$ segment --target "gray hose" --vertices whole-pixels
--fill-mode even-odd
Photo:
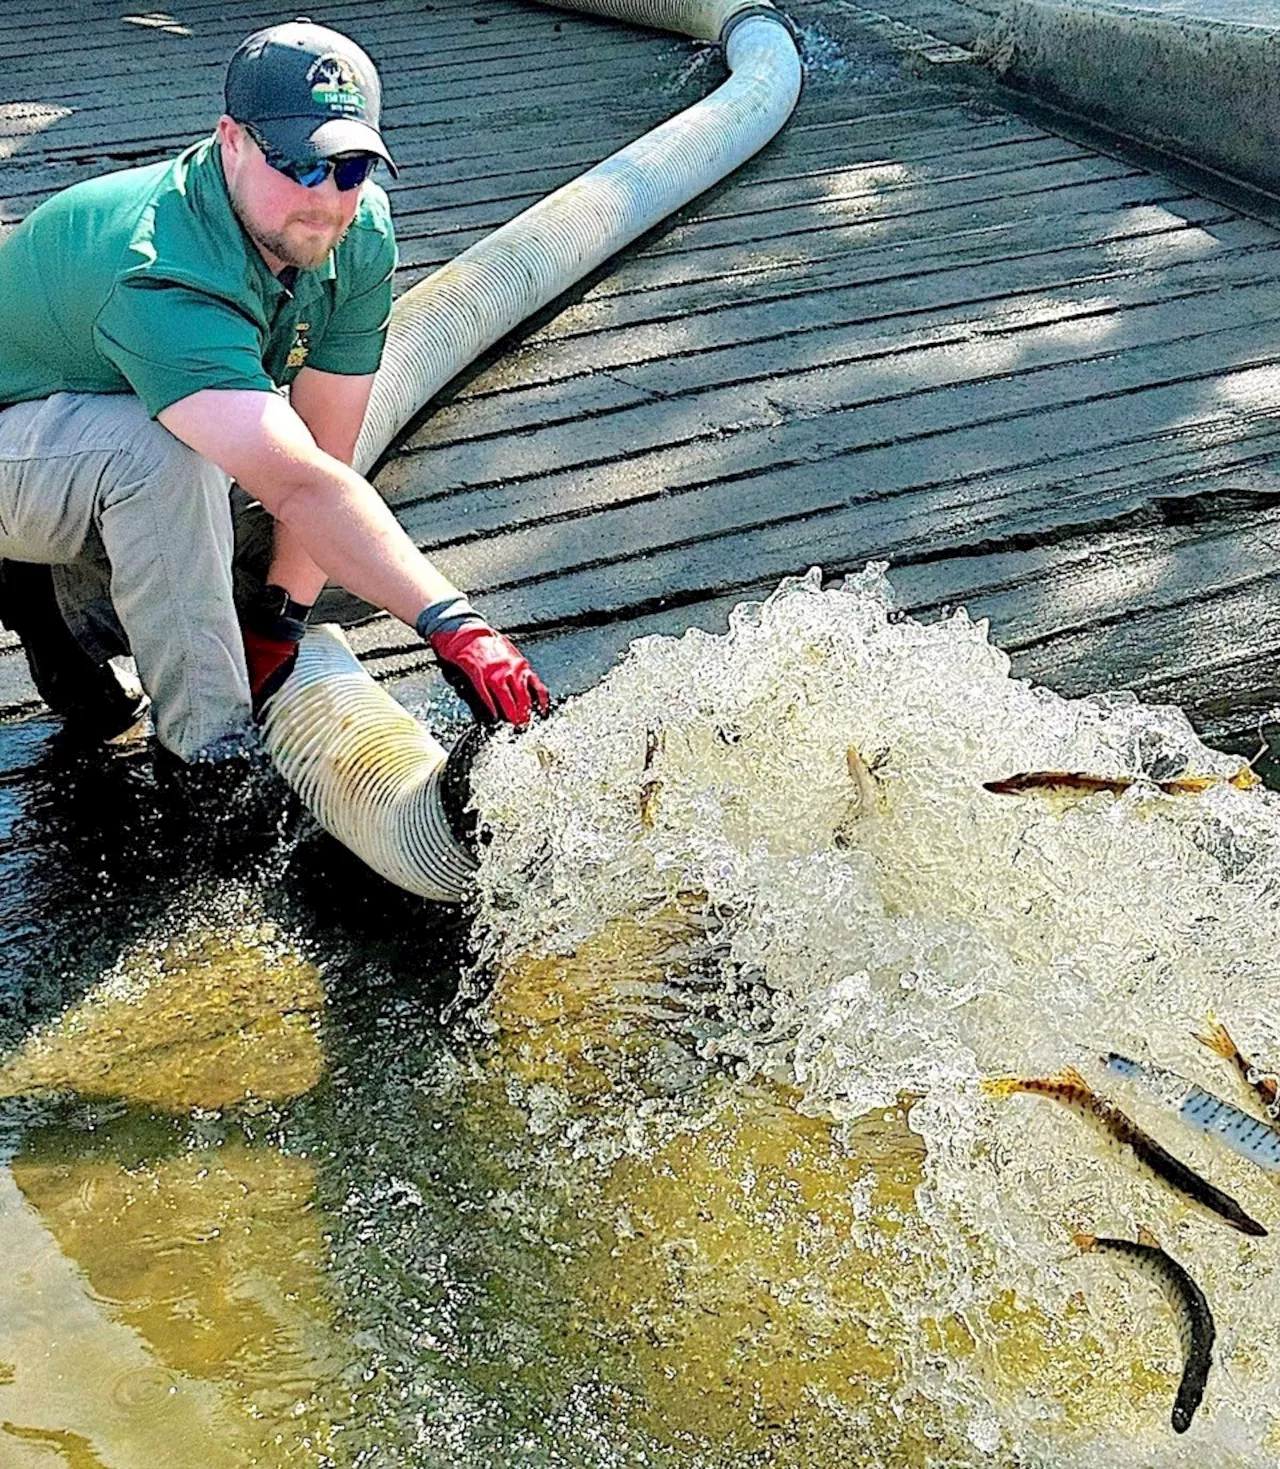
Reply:
[[[725,52],[732,76],[714,93],[543,199],[454,259],[399,299],[356,453],[356,468],[367,470],[393,438],[464,365],[627,245],[740,166],[774,136],[793,110],[801,85],[801,64],[789,31],[781,21],[759,13],[732,27]],[[698,12],[696,0],[647,0],[629,4],[590,0],[582,8],[646,19],[650,11]],[[709,0],[717,18],[732,0]]]
[[[615,0],[556,0],[556,7],[601,15],[661,30],[667,30],[710,42],[721,42],[727,22],[738,13],[773,8],[756,0],[632,0],[628,3],[619,3]]]
[[[799,57],[787,22],[756,0],[570,0],[569,7],[715,40],[723,35],[730,76],[714,93],[548,196],[435,272],[397,301],[354,461],[363,473],[437,391],[480,353],[628,244],[740,166],[774,136],[792,112],[802,84]],[[443,902],[464,899],[476,861],[451,833],[440,797],[440,772],[446,756],[437,742],[364,672],[335,629],[316,628],[304,638],[297,667],[269,704],[262,733],[275,763],[323,826],[377,871],[402,888]]]

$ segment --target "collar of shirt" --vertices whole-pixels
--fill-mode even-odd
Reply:
[[[178,161],[179,181],[211,235],[215,249],[227,250],[244,261],[246,279],[262,301],[268,321],[284,297],[309,297],[322,282],[337,279],[336,251],[331,250],[322,265],[309,271],[287,266],[278,277],[273,273],[236,214],[232,205],[222,165],[220,148],[214,136],[189,148]]]

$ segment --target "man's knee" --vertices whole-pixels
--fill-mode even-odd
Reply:
[[[141,418],[136,437],[130,442],[128,454],[130,462],[121,488],[134,488],[141,484],[172,486],[181,496],[206,497],[216,496],[221,503],[229,497],[231,477],[188,446],[157,422],[147,416],[139,403]]]

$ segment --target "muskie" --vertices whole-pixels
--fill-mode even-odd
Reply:
[[[1247,1085],[1254,1093],[1273,1120],[1280,1116],[1280,1079],[1274,1074],[1265,1072],[1242,1054],[1224,1025],[1210,1016],[1206,1031],[1194,1033],[1194,1038],[1233,1064]]]
[[[1113,1142],[1129,1149],[1142,1167],[1189,1200],[1212,1213],[1247,1235],[1262,1237],[1268,1231],[1244,1211],[1236,1200],[1204,1179],[1151,1138],[1109,1100],[1095,1093],[1077,1070],[1068,1067],[1055,1076],[1043,1078],[1004,1077],[983,1080],[982,1089],[993,1096],[1006,1096],[1019,1092],[1045,1096],[1060,1102],[1094,1125]]]
[[[1139,1229],[1138,1242],[1080,1234],[1074,1236],[1076,1244],[1085,1252],[1099,1251],[1115,1253],[1125,1258],[1162,1291],[1169,1303],[1177,1326],[1184,1362],[1183,1371],[1171,1415],[1174,1432],[1182,1433],[1187,1430],[1202,1399],[1211,1365],[1215,1333],[1214,1321],[1205,1295],[1184,1268],[1167,1254],[1147,1230]]]
[[[1012,795],[1034,792],[1049,795],[1083,797],[1101,792],[1122,793],[1138,782],[1136,776],[1102,777],[1079,772],[1057,771],[1033,771],[1019,774],[997,781],[984,782],[984,789],[997,794]],[[1214,775],[1202,776],[1191,775],[1147,782],[1166,794],[1200,794],[1216,785],[1227,784],[1242,790],[1252,789],[1262,784],[1260,779],[1247,764],[1230,777]]]
[[[1137,1081],[1175,1111],[1182,1120],[1197,1130],[1219,1138],[1237,1154],[1267,1171],[1280,1172],[1280,1131],[1171,1071],[1153,1064],[1137,1061],[1113,1052],[1106,1055],[1105,1061],[1109,1070]]]

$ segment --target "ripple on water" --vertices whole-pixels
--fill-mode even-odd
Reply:
[[[153,1408],[175,1391],[175,1380],[173,1374],[158,1366],[146,1366],[132,1369],[117,1376],[111,1383],[110,1394],[114,1404],[128,1412],[145,1412]]]

